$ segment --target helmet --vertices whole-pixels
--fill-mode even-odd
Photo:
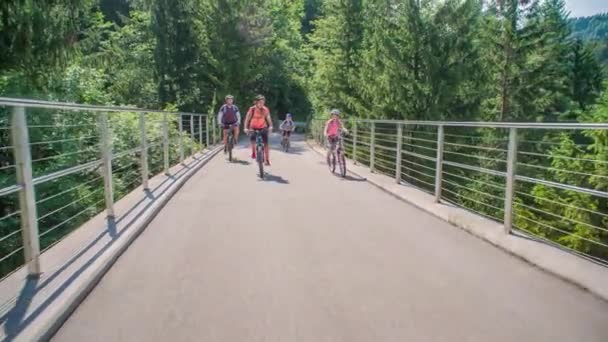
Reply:
[[[292,118],[292,114],[291,113],[287,113],[286,116],[286,118]]]
[[[229,94],[230,95],[226,95],[225,98],[225,100],[232,99],[234,99],[234,96]]]
[[[339,116],[340,114],[340,110],[336,109],[332,109],[330,113],[332,114],[330,115],[335,115]]]
[[[262,95],[257,95],[255,99],[257,100],[255,101],[265,100],[265,97]]]

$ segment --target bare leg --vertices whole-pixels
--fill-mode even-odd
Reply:
[[[223,142],[224,146],[226,146],[228,141],[228,134],[229,130],[225,129],[222,131],[224,132],[223,135]]]
[[[270,148],[269,150],[269,145],[267,142],[265,145],[264,143],[264,148],[265,160],[266,164],[270,165],[270,158],[269,154]]]
[[[239,135],[240,131],[238,126],[234,127],[234,144],[237,145],[239,141]]]

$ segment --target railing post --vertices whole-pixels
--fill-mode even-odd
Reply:
[[[202,119],[202,115],[198,115],[199,127],[199,135],[200,151],[204,150],[203,149],[203,142]]]
[[[435,183],[435,202],[439,203],[441,201],[442,189],[443,167],[444,142],[444,125],[438,125],[437,142],[436,168]]]
[[[397,136],[396,157],[396,161],[395,180],[397,184],[401,184],[401,178],[402,150],[402,142],[403,126],[400,122],[397,125]]]
[[[169,169],[169,137],[168,118],[168,114],[164,112],[163,117],[163,151],[164,167],[164,171],[165,175],[169,175],[170,174]]]
[[[216,125],[215,118],[216,117],[212,116],[212,126],[213,140],[213,144],[215,144],[217,142],[216,137]]]
[[[184,165],[184,142],[183,125],[182,114],[180,113],[178,114],[179,140],[179,145],[180,163]]]
[[[190,116],[190,121],[191,147],[191,155],[194,156],[195,154],[196,141],[195,138],[194,119],[194,115],[192,113]]]
[[[99,119],[101,142],[102,171],[104,182],[104,192],[106,207],[106,212],[108,217],[114,217],[114,204],[112,172],[112,146],[111,135],[108,123],[108,114],[102,111],[99,115]]]
[[[357,127],[357,121],[354,121],[353,124],[353,157],[352,155],[353,162],[356,166],[357,162],[357,144],[358,140]]]
[[[148,183],[149,179],[148,158],[148,146],[146,128],[146,122],[145,113],[140,113],[139,122],[141,138],[141,162],[142,184],[144,190],[150,189]]]
[[[370,149],[370,171],[374,173],[375,159],[375,124],[373,121],[371,124],[371,130]]]
[[[209,129],[210,125],[209,124],[210,117],[208,114],[205,119],[206,123],[206,131],[205,129],[206,137],[206,145],[207,147],[211,146],[210,141],[210,134]]]
[[[19,202],[21,214],[21,224],[24,256],[28,269],[29,276],[37,276],[41,273],[39,257],[40,255],[40,249],[35,192],[33,181],[32,168],[32,163],[25,109],[24,107],[14,107],[12,114],[12,136],[14,148],[15,163],[17,182],[21,187],[19,194]]]
[[[518,148],[518,137],[517,128],[511,127],[509,133],[509,140],[507,160],[506,187],[505,196],[504,219],[504,228],[506,235],[511,233],[513,221],[513,207],[515,184]]]

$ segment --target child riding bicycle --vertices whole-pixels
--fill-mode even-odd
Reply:
[[[280,129],[282,133],[282,137],[285,138],[285,137],[289,138],[291,134],[295,129],[295,123],[292,118],[292,114],[288,113],[286,115],[286,119],[281,123],[279,129]]]
[[[324,136],[326,137],[330,148],[327,155],[328,158],[335,147],[339,139],[339,134],[343,132],[348,134],[348,130],[344,126],[340,118],[340,112],[337,108],[330,111],[331,117],[326,123],[324,131]]]

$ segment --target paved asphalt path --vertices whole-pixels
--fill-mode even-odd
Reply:
[[[201,170],[188,182],[117,262],[54,337],[55,341],[306,341],[314,342],[333,341],[475,341],[486,342],[509,341],[608,341],[608,304],[589,294],[400,201],[355,178],[343,180],[330,175],[321,158],[300,141],[293,143],[293,153],[272,152],[273,163],[266,181],[259,180],[246,148],[238,146],[236,154],[240,161],[230,165],[221,154]]]

